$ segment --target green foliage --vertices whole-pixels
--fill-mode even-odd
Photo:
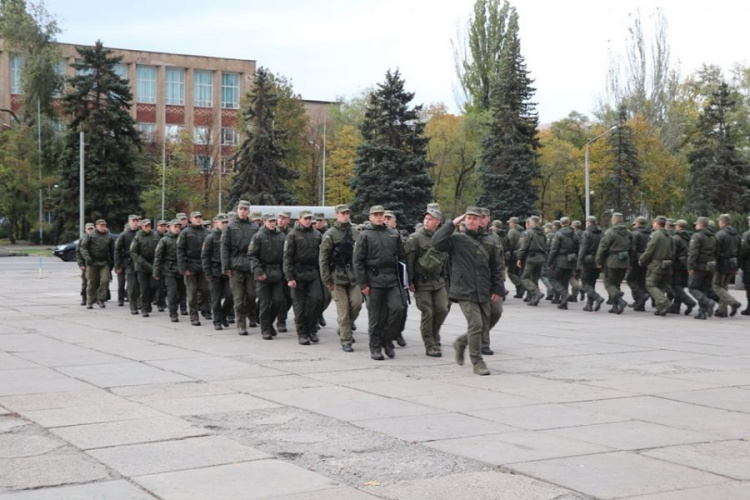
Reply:
[[[112,51],[105,49],[101,41],[97,41],[93,48],[78,47],[80,59],[74,66],[78,74],[70,80],[70,90],[63,100],[65,112],[70,119],[65,139],[65,144],[60,161],[60,185],[57,210],[58,216],[56,229],[63,239],[75,237],[78,233],[79,163],[79,132],[85,132],[85,220],[90,221],[100,218],[107,219],[112,230],[117,232],[126,221],[128,214],[139,211],[140,205],[140,193],[143,187],[141,172],[137,167],[140,138],[129,112],[132,98],[127,81],[119,77],[114,71],[114,67],[122,58],[112,56]]]
[[[613,166],[605,175],[600,198],[606,201],[615,212],[621,212],[627,217],[641,213],[641,200],[638,196],[640,186],[642,165],[638,157],[638,152],[634,143],[632,129],[627,123],[627,111],[624,105],[619,108],[619,117],[616,129],[608,135],[607,142],[609,146],[608,153]]]
[[[383,205],[394,212],[403,228],[412,228],[421,218],[426,205],[431,201],[432,178],[427,174],[432,165],[427,158],[427,147],[428,139],[424,137],[425,124],[418,118],[422,106],[409,107],[415,94],[406,91],[399,71],[392,72],[388,70],[386,74],[385,82],[377,85],[377,90],[371,94],[364,121],[361,128],[363,143],[358,147],[353,179],[351,185],[355,195],[352,205],[353,214],[364,213],[372,205]]]
[[[38,194],[39,184],[36,147],[34,130],[26,126],[21,126],[0,132],[0,217],[7,219],[8,233],[11,243],[15,243],[16,239],[25,239],[35,212],[38,208]]]

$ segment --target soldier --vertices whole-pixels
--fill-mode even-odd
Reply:
[[[509,226],[508,237],[510,244],[508,248],[511,254],[509,259],[510,263],[508,267],[508,276],[510,280],[514,285],[516,289],[516,293],[513,298],[522,298],[525,292],[521,277],[522,268],[518,263],[518,258],[517,253],[520,246],[520,239],[523,231],[519,224],[519,219],[516,217],[511,217],[508,221]]]
[[[543,265],[546,261],[547,247],[545,236],[542,230],[539,226],[540,221],[538,216],[531,216],[527,222],[528,228],[522,234],[519,247],[517,254],[517,265],[520,269],[524,262],[522,275],[523,285],[530,295],[530,300],[529,305],[538,306],[539,301],[545,296],[538,288],[538,281],[540,277]]]
[[[658,216],[653,221],[653,230],[650,236],[646,249],[639,259],[638,264],[647,270],[646,281],[647,290],[656,303],[656,310],[654,314],[660,316],[666,316],[669,305],[669,301],[666,296],[666,288],[672,277],[673,270],[674,252],[672,240],[666,231],[666,217]]]
[[[363,294],[366,298],[369,316],[370,357],[374,360],[383,360],[383,349],[389,358],[393,358],[395,354],[392,343],[401,327],[403,314],[406,304],[405,292],[399,279],[399,262],[406,258],[399,234],[384,224],[384,206],[374,204],[369,211],[369,224],[361,234],[355,244],[354,253],[354,263],[358,281]]]
[[[456,339],[453,344],[456,363],[463,366],[465,350],[468,346],[474,373],[480,375],[491,374],[481,355],[482,332],[489,329],[491,311],[489,303],[503,300],[505,293],[500,264],[502,258],[498,253],[496,244],[480,231],[479,224],[482,214],[474,207],[468,207],[466,213],[448,222],[438,230],[432,240],[433,247],[437,250],[447,252],[452,262],[449,296],[450,300],[459,304],[467,322],[467,332]],[[466,223],[464,232],[455,231],[455,227],[463,221]]]
[[[250,220],[255,223],[260,227],[263,225],[263,216],[261,211],[252,211],[250,214]]]
[[[550,249],[547,261],[549,267],[554,270],[552,276],[556,293],[559,294],[560,302],[558,309],[568,310],[568,300],[570,296],[568,289],[569,284],[578,259],[579,240],[578,237],[570,227],[570,218],[564,217],[560,219],[561,228],[555,232]]]
[[[136,271],[140,288],[141,308],[142,317],[149,317],[152,307],[152,298],[158,284],[153,278],[153,263],[155,255],[155,249],[160,239],[152,232],[151,220],[144,218],[141,222],[141,229],[134,237],[130,247],[130,255],[134,262],[134,266]]]
[[[554,280],[551,275],[552,271],[545,257],[545,261],[542,267],[540,275],[540,279],[544,285],[547,291],[546,296],[546,300],[550,300],[552,304],[560,304],[559,295],[554,288]],[[561,228],[560,220],[556,220],[551,223],[545,223],[543,226],[543,230],[548,250],[551,246],[552,241],[557,230]]]
[[[158,281],[156,285],[156,289],[154,299],[158,311],[163,312],[166,307],[166,290],[164,282]],[[168,222],[165,220],[159,220],[157,224],[157,232],[156,236],[159,240],[168,234]]]
[[[179,219],[174,219],[168,225],[168,231],[164,237],[157,244],[154,254],[153,276],[156,281],[163,282],[167,292],[166,302],[169,310],[169,314],[171,322],[178,322],[178,308],[180,300],[180,286],[183,282],[179,269],[177,257],[177,243],[178,237],[181,231],[182,225]]]
[[[750,316],[750,229],[749,229],[743,233],[741,238],[740,255],[740,267],[743,272],[743,284],[744,286],[748,306],[740,313],[743,315]],[[747,219],[748,226],[750,226],[750,215]]]
[[[353,326],[361,310],[362,293],[358,285],[353,263],[353,254],[354,244],[359,235],[359,231],[353,227],[349,220],[351,212],[348,206],[342,204],[335,207],[336,221],[332,227],[326,231],[322,238],[319,253],[319,265],[322,281],[331,294],[336,304],[340,339],[343,352],[353,352],[352,344],[354,340],[352,336]]]
[[[125,274],[125,279],[127,291],[127,296],[130,306],[131,314],[138,314],[139,304],[139,286],[135,269],[134,264],[130,255],[130,247],[139,227],[140,215],[131,214],[128,218],[128,225],[118,237],[115,246],[115,270],[117,274]],[[118,305],[123,305],[123,302],[118,300]]]
[[[87,309],[92,309],[95,300],[101,309],[105,307],[110,276],[110,270],[114,262],[114,245],[104,219],[98,219],[95,224],[95,231],[83,239],[81,243],[81,252],[86,268],[86,276],[88,285],[87,292]]]
[[[319,268],[319,250],[322,239],[321,235],[312,225],[312,213],[306,209],[299,212],[299,226],[291,230],[285,239],[284,248],[284,263],[283,267],[285,279],[292,294],[296,328],[299,344],[308,345],[319,342],[315,327],[323,304],[324,297]]]
[[[81,252],[81,247],[84,239],[95,231],[95,227],[93,223],[85,223],[85,233],[76,246],[76,260],[80,270],[81,270],[81,306],[87,306],[87,287],[86,268],[86,264]]]
[[[187,293],[185,284],[183,280],[178,280],[179,305],[180,309],[180,314],[184,316],[188,315],[187,304]],[[188,225],[188,216],[184,213],[177,213],[175,218],[179,221],[180,225],[180,233],[186,229]]]
[[[686,293],[685,289],[688,285],[689,274],[687,265],[688,261],[688,249],[690,238],[690,234],[686,231],[688,223],[684,220],[680,219],[675,222],[674,227],[674,233],[671,237],[675,254],[671,286],[674,297],[673,302],[668,311],[669,313],[680,314],[681,303],[687,306],[685,315],[690,315],[693,309],[696,305],[695,301]]]
[[[237,219],[228,225],[221,238],[221,255],[222,269],[225,275],[229,276],[234,303],[236,323],[239,335],[248,335],[247,326],[253,328],[257,326],[255,305],[256,291],[250,261],[247,254],[251,240],[260,227],[249,218],[250,204],[247,200],[241,200],[238,205],[237,212]]]
[[[287,328],[286,323],[288,316],[288,310],[292,307],[293,303],[291,292],[286,280],[282,280],[282,284],[285,300],[285,304],[279,312],[276,324],[277,331],[281,333],[287,333]],[[291,212],[284,210],[277,213],[277,229],[287,237],[292,228],[290,228]]]
[[[223,327],[229,327],[228,317],[231,313],[234,306],[228,277],[222,272],[221,253],[221,238],[228,222],[227,214],[219,213],[213,219],[213,227],[203,242],[201,254],[201,262],[203,270],[210,287],[212,319],[215,330],[223,330]]]
[[[408,239],[408,234],[405,236],[402,232],[398,230],[398,225],[397,218],[394,212],[390,210],[386,210],[384,214],[385,225],[390,228],[398,232],[402,244],[404,248]],[[406,342],[403,336],[403,331],[405,328],[408,312],[408,303],[404,310],[402,318],[402,323],[395,338],[396,343],[401,347],[406,347]]]
[[[608,312],[621,315],[627,305],[623,298],[624,293],[620,289],[623,280],[631,264],[633,250],[632,235],[625,225],[623,214],[614,212],[611,219],[612,226],[606,231],[598,247],[595,259],[597,267],[601,269],[606,265],[605,284],[612,307]]]
[[[646,218],[640,216],[635,219],[633,224],[634,228],[632,232],[633,258],[632,266],[627,277],[627,283],[631,290],[634,301],[632,305],[633,309],[641,312],[645,311],[645,304],[649,297],[646,288],[646,268],[642,266],[638,263],[648,243],[651,231],[647,224]]]
[[[184,213],[178,213],[177,215],[176,213],[176,218],[180,223],[180,227],[181,231],[187,228],[188,224],[188,218],[186,214]]]
[[[600,269],[596,263],[596,254],[600,243],[602,239],[602,232],[600,227],[598,226],[596,217],[590,216],[586,220],[586,230],[583,232],[579,248],[577,267],[582,271],[581,279],[582,289],[582,296],[585,292],[587,299],[587,303],[582,310],[590,312],[595,312],[599,311],[604,300],[596,291],[596,283],[600,274]]]
[[[425,213],[423,225],[410,236],[405,246],[410,287],[410,291],[414,294],[416,305],[421,313],[420,330],[427,356],[434,357],[442,357],[440,341],[440,329],[448,314],[449,309],[447,291],[445,285],[445,278],[447,254],[434,249],[431,240],[442,220],[442,213],[435,208],[429,209]]]
[[[320,327],[325,327],[327,324],[323,313],[330,305],[332,298],[330,291],[326,287],[324,290],[324,302],[318,322],[319,327],[316,327],[316,331]],[[321,212],[313,213],[314,217],[314,228],[322,235],[326,232],[328,228],[324,213]],[[355,329],[354,325],[352,328]]]
[[[177,252],[179,268],[184,278],[190,315],[191,325],[200,327],[200,311],[206,319],[213,319],[209,310],[209,286],[201,264],[201,254],[203,242],[208,232],[202,225],[202,213],[195,211],[190,214],[190,225],[179,234],[177,245]]]
[[[699,304],[699,310],[694,318],[704,320],[713,315],[716,303],[712,300],[708,296],[716,266],[716,252],[717,244],[713,229],[709,226],[710,220],[706,217],[698,217],[695,226],[696,231],[692,236],[689,243],[688,258],[689,288],[691,294]]]
[[[739,253],[741,242],[741,238],[735,228],[732,228],[730,214],[721,214],[718,220],[720,230],[716,231],[717,251],[717,266],[713,281],[713,290],[720,299],[716,317],[722,317],[735,316],[741,305],[728,291],[728,286],[732,281],[739,267]],[[732,312],[727,312],[730,307]]]
[[[477,207],[482,216],[480,220],[480,228],[484,234],[484,237],[488,238],[494,243],[501,258],[501,277],[504,283],[505,271],[504,258],[505,250],[501,240],[497,234],[489,230],[490,212],[488,208],[482,207]],[[488,324],[488,329],[482,332],[482,355],[494,355],[494,351],[490,347],[490,332],[501,318],[503,311],[502,300],[495,302],[490,302],[490,321]]]
[[[277,333],[273,324],[278,315],[280,308],[286,305],[282,287],[283,275],[282,266],[285,235],[276,228],[276,214],[268,213],[263,216],[264,226],[260,228],[252,238],[248,251],[248,255],[254,275],[260,308],[260,320],[262,339],[271,340]]]
[[[584,297],[584,292],[581,285],[581,268],[576,267],[573,271],[572,277],[570,279],[571,295],[568,302],[578,302],[578,296],[580,293],[580,300],[582,301]],[[580,243],[584,232],[581,221],[577,220],[573,220],[571,223],[571,228],[578,238]]]

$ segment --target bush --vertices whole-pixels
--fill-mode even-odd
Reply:
[[[28,240],[30,244],[39,245],[39,244],[46,245],[53,245],[55,242],[55,234],[51,227],[43,227],[42,232],[42,237],[40,243],[40,238],[39,229],[37,228],[31,231],[29,235]]]

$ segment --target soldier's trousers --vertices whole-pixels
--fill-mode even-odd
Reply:
[[[127,296],[126,285],[126,274],[124,270],[122,272],[117,274],[118,288],[118,303],[124,303]]]
[[[521,277],[521,271],[514,260],[508,265],[508,279],[512,282],[516,289],[516,294],[520,296],[525,292],[525,288],[523,287],[523,283]]]
[[[367,304],[369,320],[368,329],[371,350],[378,350],[385,346],[391,346],[394,339],[399,332],[405,307],[398,285],[390,288],[371,288],[369,298]]]
[[[230,278],[230,282],[234,303],[236,324],[238,329],[245,329],[247,325],[245,320],[249,320],[254,323],[255,321],[255,302],[256,296],[255,283],[252,272],[246,271],[233,270]]]
[[[446,287],[444,286],[437,290],[417,290],[413,293],[417,308],[421,311],[420,327],[420,331],[424,345],[426,350],[440,346],[440,329],[448,314],[448,299]]]
[[[547,295],[550,296],[553,292],[555,286],[554,284],[554,280],[551,275],[550,269],[545,263],[542,267],[540,275],[540,280],[544,285],[546,289]]]
[[[107,300],[107,295],[110,277],[110,273],[109,266],[105,265],[101,266],[92,265],[86,267],[87,291],[87,304],[90,305],[97,301],[103,301]]]
[[[616,304],[616,300],[620,295],[622,293],[620,288],[623,281],[628,270],[624,268],[607,268],[605,280],[605,284],[608,295],[613,304]]]
[[[256,292],[259,300],[261,333],[270,333],[274,332],[273,322],[277,317],[281,308],[286,306],[286,299],[283,292],[283,286],[281,282],[273,283],[269,283],[266,281],[256,281]]]
[[[582,273],[578,270],[574,270],[571,277],[569,281],[571,289],[571,293],[574,297],[581,291],[582,287],[580,280]]]
[[[333,289],[330,294],[335,302],[337,310],[337,320],[339,328],[340,340],[342,344],[351,344],[352,340],[352,331],[351,327],[358,317],[361,310],[362,298],[361,288],[357,285],[343,285],[335,284]]]
[[[80,294],[83,302],[85,303],[87,300],[87,284],[86,271],[82,269],[81,274],[81,290]]]
[[[581,288],[586,294],[588,299],[594,301],[600,298],[600,295],[595,291],[596,283],[600,275],[600,269],[596,268],[589,268],[585,267],[582,271],[581,276]]]
[[[285,300],[284,306],[280,309],[277,320],[280,322],[286,322],[288,317],[288,312],[293,306],[293,301],[291,289],[288,286],[284,280],[283,285],[283,292]]]
[[[225,275],[213,276],[210,282],[210,290],[212,318],[213,323],[221,323],[225,320],[232,314],[234,306],[233,301],[229,278]]]
[[[644,299],[647,290],[646,281],[646,277],[647,269],[637,264],[635,264],[627,275],[627,283],[631,290],[634,301],[639,301]]]
[[[481,354],[482,340],[482,332],[489,329],[491,310],[489,301],[484,303],[479,303],[467,301],[459,301],[459,306],[467,321],[467,331],[456,339],[456,343],[462,347],[468,346],[471,361],[473,365],[484,360]]]
[[[142,312],[149,313],[152,311],[152,300],[157,291],[157,287],[162,286],[159,282],[153,278],[151,272],[138,271],[137,274],[140,291],[139,296],[140,294]]]
[[[657,311],[661,311],[669,306],[669,301],[666,295],[666,289],[670,282],[672,277],[671,273],[666,273],[655,270],[647,270],[646,283],[647,290],[650,295],[654,299]],[[651,265],[658,268],[659,263]]]
[[[297,280],[297,287],[291,290],[295,319],[295,323],[297,334],[299,338],[308,338],[314,330],[321,313],[324,301],[324,295],[321,280],[317,279],[316,280],[304,281]]]
[[[689,277],[689,290],[691,294],[696,300],[703,311],[708,311],[711,300],[707,297],[712,284],[713,273],[707,271],[695,270],[692,276]]]
[[[689,283],[689,276],[687,270],[683,268],[673,271],[672,282],[672,289],[674,296],[674,303],[678,308],[681,304],[685,304],[689,308],[695,307],[696,303],[687,293],[685,290]]]
[[[166,286],[164,282],[160,280],[157,284],[155,291],[154,297],[154,301],[158,308],[166,308]]]
[[[562,295],[567,299],[568,293],[568,287],[573,273],[573,269],[566,269],[557,267],[553,274],[554,284],[554,288],[555,292]]]
[[[166,290],[167,305],[170,318],[178,318],[178,308],[180,300],[180,289],[184,287],[184,283],[181,277],[164,275],[161,279],[164,283]]]
[[[482,335],[482,348],[490,348],[490,332],[499,321],[502,315],[503,311],[503,300],[499,300],[496,302],[489,301],[490,311],[490,320],[487,326],[486,330],[483,330]]]
[[[522,281],[524,288],[532,294],[535,294],[539,292],[538,286],[538,282],[540,278],[543,266],[543,264],[526,261],[522,276]]]
[[[726,314],[728,307],[739,304],[739,302],[728,292],[728,285],[733,282],[735,273],[722,273],[716,272],[714,275],[712,285],[714,291],[720,300],[719,302],[718,311]]]
[[[142,306],[139,302],[140,298],[140,286],[137,277],[136,271],[132,268],[127,268],[123,271],[126,273],[126,281],[127,295],[131,311],[136,311]]]
[[[187,300],[189,309],[189,313],[191,321],[200,320],[200,311],[210,311],[210,303],[209,299],[210,295],[209,286],[204,272],[202,271],[191,271],[190,276],[184,276],[184,280],[187,294]]]

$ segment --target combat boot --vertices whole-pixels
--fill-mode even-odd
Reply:
[[[453,342],[453,346],[455,353],[455,362],[460,366],[464,365],[464,357],[466,348],[466,344],[460,344],[457,339]]]
[[[319,338],[316,332],[315,331],[311,331],[309,337],[311,342],[313,343],[317,343],[319,342]]]
[[[479,361],[473,365],[473,371],[475,374],[483,376],[490,375],[490,371],[486,366],[486,365],[483,361]]]
[[[278,320],[277,323],[277,331],[281,333],[285,333],[287,332],[287,328],[286,323],[285,321]]]
[[[309,338],[304,336],[300,336],[298,339],[298,343],[301,345],[310,345],[310,340]]]
[[[592,312],[593,312],[593,306],[592,308],[593,301],[590,299],[588,299],[586,304],[583,308],[583,311]]]
[[[674,314],[680,314],[680,304],[678,303],[672,303],[666,310],[667,313]]]
[[[394,348],[392,344],[386,344],[383,349],[384,349],[385,355],[389,357],[390,358],[394,358],[395,356],[395,352]]]
[[[601,297],[600,297],[595,300],[594,311],[597,312],[599,311],[603,303],[604,303],[604,299]]]
[[[560,294],[559,299],[559,304],[556,308],[563,310],[567,310],[568,308],[568,300],[570,297],[568,291],[564,291]]]
[[[694,317],[694,319],[702,320],[706,320],[707,318],[707,314],[705,310],[701,309],[700,308],[698,312]]]
[[[407,345],[402,333],[399,333],[396,338],[396,342],[400,347],[404,347]]]
[[[381,361],[385,359],[382,352],[380,348],[371,348],[371,359]]]

